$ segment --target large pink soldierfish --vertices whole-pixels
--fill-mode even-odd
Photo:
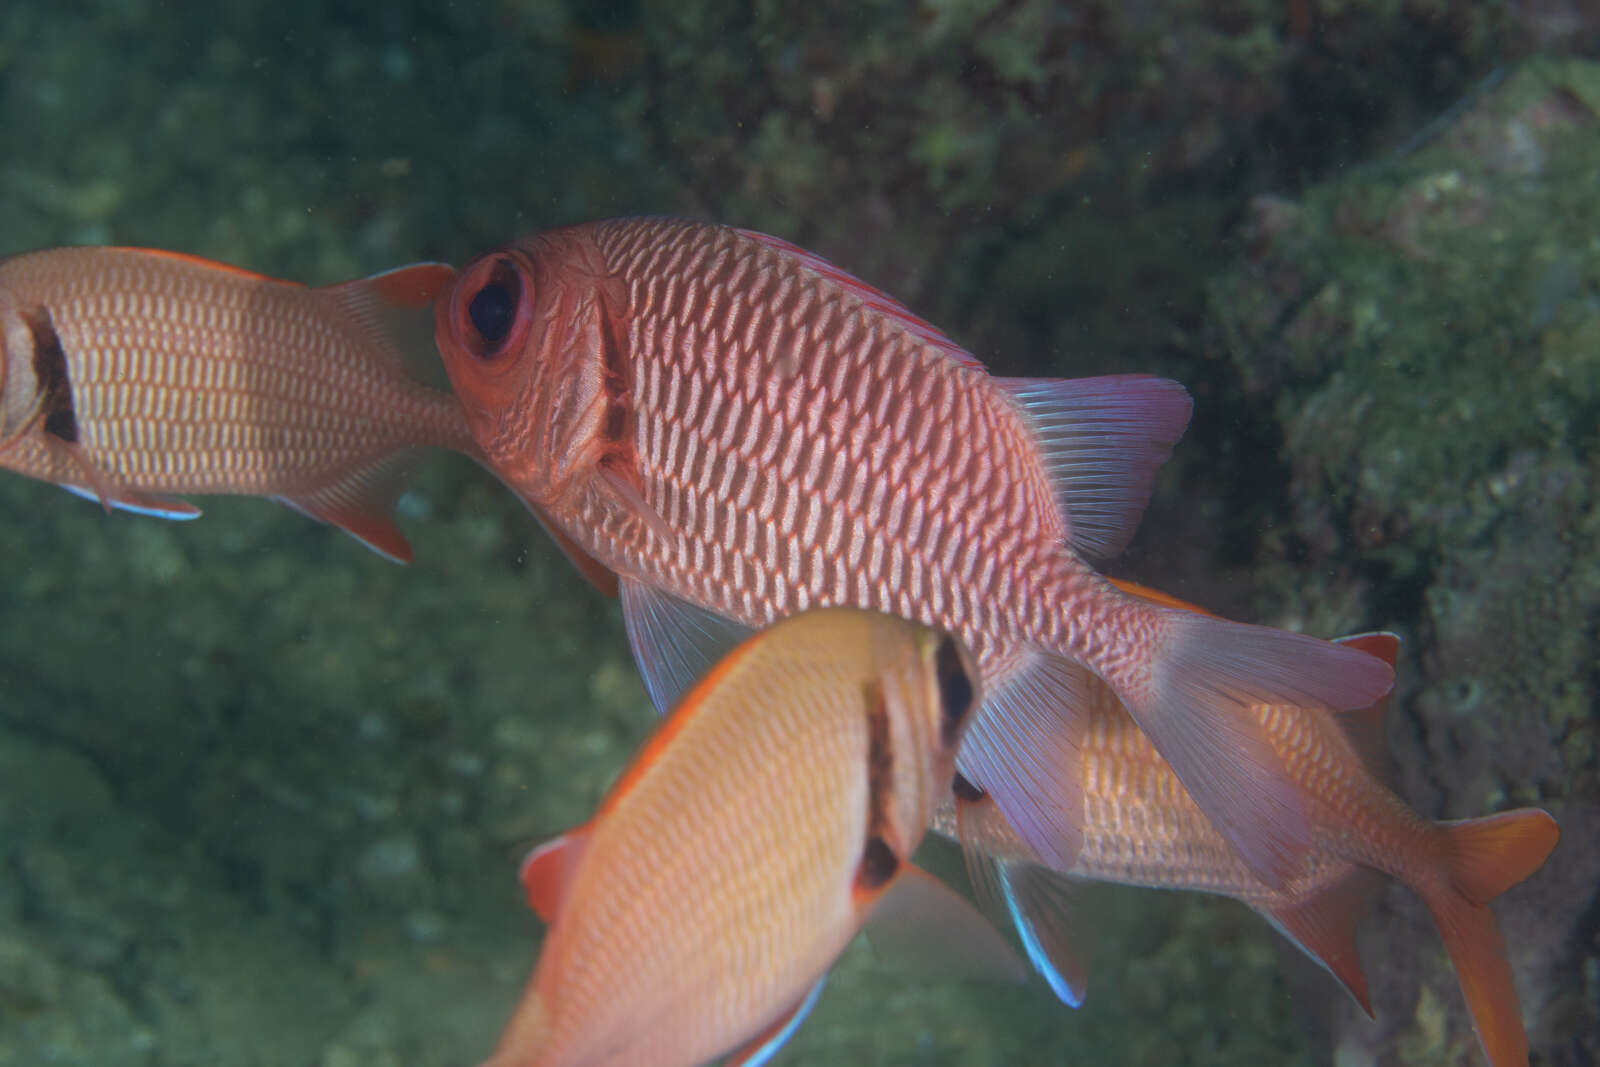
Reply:
[[[972,659],[952,636],[899,618],[846,608],[809,611],[768,628],[740,645],[694,686],[648,741],[588,822],[531,853],[522,866],[529,902],[551,923],[534,975],[486,1067],[689,1067],[729,1053],[723,1064],[750,1067],[765,1062],[803,1019],[834,960],[865,923],[876,947],[902,948],[925,963],[954,964],[1003,981],[1025,978],[1024,965],[971,905],[910,862],[936,805],[950,795],[955,753],[979,692]]]
[[[342,528],[388,558],[408,561],[412,551],[389,514],[408,452],[423,446],[477,452],[456,399],[416,379],[403,358],[417,336],[427,343],[425,314],[431,301],[455,274],[449,265],[425,262],[333,286],[312,288],[186,255],[138,248],[69,247],[22,254],[0,261],[0,467],[57,484],[114,508],[177,519],[198,517],[199,509],[171,493],[267,495]]]
[[[1304,801],[1251,709],[1258,705],[1367,707],[1391,687],[1392,668],[1366,653],[1304,636],[1177,611],[1119,592],[1084,560],[1117,552],[1132,534],[1158,468],[1187,424],[1191,401],[1176,382],[1132,375],[1067,381],[993,378],[971,355],[890,298],[793,245],[749,231],[655,218],[604,221],[538,235],[470,263],[436,305],[436,341],[490,467],[515,490],[596,585],[620,589],[632,647],[657,706],[662,708],[742,632],[815,604],[870,607],[954,630],[976,651],[988,696],[958,763],[1047,862],[1069,863],[1082,801],[1048,777],[1058,749],[1081,734],[1081,664],[1107,682],[1207,815],[1270,885],[1289,877],[1312,844]]]

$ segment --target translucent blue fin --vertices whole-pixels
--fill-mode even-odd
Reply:
[[[752,633],[750,628],[631,578],[622,577],[618,584],[630,647],[657,712],[666,712],[698,678]]]
[[[1175,381],[1140,375],[1119,375],[1080,379],[995,379],[1021,407],[1036,433],[1074,549],[1090,558],[1106,558],[1118,554],[1130,541],[1147,504],[1158,471],[1187,427],[1193,404],[1185,388]]]

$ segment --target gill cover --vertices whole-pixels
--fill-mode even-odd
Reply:
[[[34,345],[33,335],[22,309],[10,293],[0,288],[0,450],[10,445],[28,429],[39,413],[41,393],[33,365]]]

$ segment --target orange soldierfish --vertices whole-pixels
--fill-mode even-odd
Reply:
[[[522,867],[529,901],[551,924],[532,978],[487,1067],[687,1067],[737,1049],[725,1064],[764,1063],[803,1018],[833,961],[869,918],[873,936],[916,936],[905,916],[941,921],[938,937],[1001,977],[1020,980],[1026,969],[971,905],[909,862],[936,804],[950,791],[955,750],[975,702],[978,679],[968,653],[949,635],[893,617],[851,609],[822,609],[778,623],[739,646],[694,687],[659,727],[586,824],[529,854]]]
[[[1459,822],[1433,823],[1419,816],[1382,784],[1374,766],[1382,761],[1382,707],[1336,716],[1320,710],[1259,706],[1255,713],[1307,802],[1315,846],[1294,876],[1277,889],[1264,883],[1217,832],[1106,686],[1091,678],[1086,685],[1088,719],[1073,762],[1055,768],[1059,778],[1081,792],[1083,819],[1080,848],[1070,864],[1044,866],[986,797],[958,781],[955,806],[942,806],[934,828],[962,841],[975,875],[1003,900],[1035,965],[1065,1002],[1081,1004],[1085,976],[1063,919],[1058,875],[1163,888],[1200,890],[1237,898],[1263,915],[1341,981],[1369,1016],[1372,1011],[1353,937],[1377,871],[1396,878],[1423,897],[1441,933],[1490,1063],[1497,1067],[1528,1063],[1528,1047],[1504,946],[1488,902],[1538,869],[1557,842],[1558,827],[1543,810],[1525,809]],[[1394,663],[1399,641],[1391,634],[1366,634],[1343,640]],[[1123,589],[1179,607],[1191,606],[1126,582]]]
[[[1025,839],[1045,857],[1064,858],[1081,816],[1077,799],[1036,773],[1076,731],[1078,664],[1107,681],[1220,830],[1269,883],[1288,879],[1313,843],[1302,799],[1251,708],[1260,703],[1361,708],[1388,692],[1393,671],[1377,657],[1312,638],[1173,610],[1117,591],[1085,561],[1117,551],[1130,538],[1158,468],[1187,424],[1191,402],[1177,383],[1135,375],[1067,381],[992,378],[973,357],[890,298],[787,242],[738,229],[665,219],[619,219],[545,233],[474,261],[436,305],[436,341],[491,469],[515,490],[596,585],[620,589],[632,648],[659,709],[740,633],[809,606],[849,604],[913,618],[954,631],[977,653],[988,696],[958,760],[964,774],[989,792]]]
[[[402,366],[403,343],[422,324],[404,322],[405,312],[421,313],[455,274],[446,264],[424,263],[326,288],[308,288],[185,255],[131,248],[74,247],[27,253],[0,261],[0,465],[123,509],[177,519],[197,517],[197,508],[166,493],[222,493],[270,496],[343,529],[387,557],[408,561],[411,549],[389,516],[401,457],[412,446],[447,447],[477,455],[463,412],[452,396],[415,381]]]

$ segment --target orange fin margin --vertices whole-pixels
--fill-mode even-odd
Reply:
[[[1556,844],[1560,833],[1551,815],[1539,809],[1523,809],[1481,818],[1439,825],[1450,883],[1423,894],[1454,967],[1476,1031],[1492,1067],[1510,1067],[1528,1064],[1529,1047],[1502,935],[1487,902],[1537,871]]]
[[[579,858],[587,841],[587,832],[580,828],[538,846],[527,854],[520,865],[519,874],[529,905],[547,924],[554,922]]]
[[[386,558],[399,563],[410,563],[413,558],[411,546],[391,517],[405,475],[414,458],[407,449],[346,475],[340,480],[315,492],[291,497],[281,496],[276,499],[308,516],[340,528]]]
[[[1356,927],[1369,909],[1382,882],[1377,872],[1352,866],[1350,872],[1313,897],[1294,906],[1277,909],[1261,908],[1262,912],[1303,951],[1321,964],[1342,984],[1369,1017],[1374,1017],[1366,977],[1361,965],[1355,942]]]

